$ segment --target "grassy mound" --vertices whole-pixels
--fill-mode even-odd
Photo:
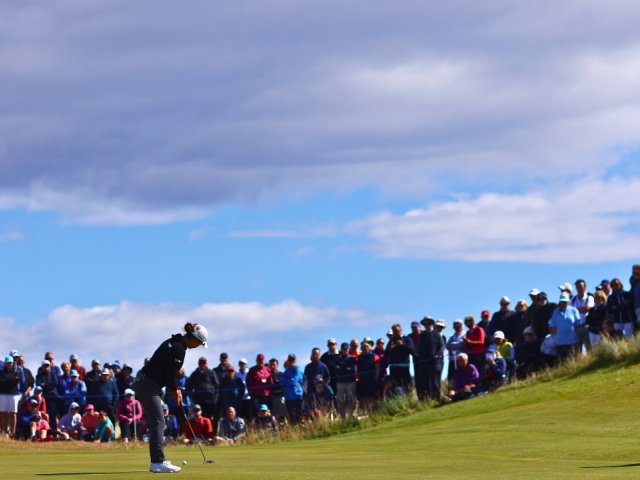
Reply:
[[[540,374],[536,380],[519,383],[489,395],[446,406],[421,410],[339,435],[303,441],[235,447],[205,447],[206,455],[216,459],[216,465],[203,465],[199,449],[192,447],[171,447],[166,451],[175,464],[185,458],[188,462],[181,474],[186,478],[273,479],[340,478],[346,476],[373,479],[407,478],[412,479],[545,479],[636,478],[640,477],[640,432],[636,414],[640,406],[640,340],[630,342],[603,344],[589,359],[577,359],[558,369]],[[145,448],[125,448],[121,446],[73,446],[57,444],[20,444],[7,441],[0,443],[0,478],[142,478],[148,476],[148,456]]]

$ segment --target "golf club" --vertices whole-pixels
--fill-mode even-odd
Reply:
[[[186,422],[193,436],[194,440],[198,446],[200,450],[203,457],[203,464],[212,464],[216,462],[212,459],[207,459],[201,445],[200,444],[199,440],[195,434],[193,428],[190,423],[187,416],[185,411],[183,409],[183,415]]]

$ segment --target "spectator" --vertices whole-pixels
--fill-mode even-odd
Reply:
[[[285,370],[282,375],[280,381],[282,385],[288,419],[291,424],[298,424],[301,418],[302,398],[304,393],[303,386],[304,375],[301,369],[297,364],[297,359],[295,354],[290,354],[285,363]]]
[[[414,375],[414,382],[416,391],[418,398],[423,399],[425,396],[425,392],[426,386],[424,382],[423,362],[419,358],[420,351],[417,347],[419,343],[422,331],[420,322],[414,320],[411,324],[411,332],[409,335],[414,346],[414,350],[412,355],[412,359]],[[424,322],[424,320],[431,317],[424,317],[422,321]]]
[[[216,442],[225,445],[237,443],[243,438],[246,433],[246,428],[244,420],[236,415],[236,410],[232,407],[227,407],[226,415],[219,423],[218,432],[216,438]]]
[[[85,407],[85,412],[82,416],[81,422],[83,435],[82,438],[86,441],[95,441],[95,431],[99,421],[100,421],[100,417],[99,412],[97,412],[92,404],[87,404]]]
[[[275,383],[270,370],[265,364],[265,356],[261,353],[256,356],[256,365],[250,368],[247,377],[247,385],[249,393],[252,398],[252,404],[253,412],[257,413],[258,409],[261,404],[271,405],[271,386]]]
[[[242,402],[242,407],[239,411],[241,417],[245,418],[249,418],[252,410],[251,405],[251,398],[248,392],[247,383],[248,366],[248,362],[246,358],[240,358],[238,364],[239,368],[236,374],[236,376],[244,382],[245,386],[245,391]]]
[[[60,364],[60,368],[62,372],[62,375],[58,377],[58,380],[59,384],[70,379],[70,375],[71,367],[69,362],[65,361],[64,361]],[[65,414],[67,409],[63,409]]]
[[[479,374],[474,364],[470,363],[468,355],[464,353],[460,353],[456,358],[457,367],[454,376],[454,389],[449,392],[451,401],[458,401],[470,398],[475,394],[477,386],[479,382]]]
[[[14,359],[14,366],[19,376],[20,381],[18,386],[19,394],[24,398],[29,396],[35,384],[35,379],[30,369],[25,366],[25,358],[18,350],[12,350],[11,355]]]
[[[78,372],[80,381],[81,380],[82,382],[86,376],[87,372],[86,368],[79,364],[79,358],[77,354],[72,354],[69,361],[71,370],[75,370]]]
[[[535,313],[532,324],[527,325],[533,327],[536,337],[543,340],[549,332],[548,323],[553,313],[557,307],[557,304],[549,302],[546,292],[542,292],[537,296]]]
[[[539,308],[537,301],[537,296],[541,293],[539,289],[533,287],[528,294],[530,299],[529,305],[526,310],[525,317],[525,327],[533,324],[536,313]]]
[[[594,306],[589,311],[586,316],[585,324],[588,329],[590,344],[592,348],[596,346],[601,339],[603,328],[603,323],[605,322],[607,315],[607,297],[603,290],[597,290],[594,295]]]
[[[58,392],[58,377],[55,372],[55,370],[51,368],[50,360],[44,359],[36,377],[36,386],[41,388],[46,403],[49,416],[48,422],[52,429],[57,429],[57,413],[62,400]]]
[[[580,320],[576,327],[576,334],[578,338],[578,351],[582,351],[582,346],[584,346],[586,351],[591,350],[591,344],[589,340],[589,333],[588,328],[586,325],[586,317],[588,312],[594,305],[594,296],[587,292],[587,287],[586,283],[582,278],[575,281],[576,291],[576,295],[572,296],[570,301],[570,305],[577,309],[580,315]]]
[[[128,389],[133,389],[134,378],[132,374],[133,374],[133,369],[131,365],[125,363],[122,368],[119,372],[115,374],[115,379],[120,399],[124,398],[124,392]]]
[[[36,409],[40,412],[42,416],[45,420],[49,421],[49,416],[47,412],[47,408],[46,401],[43,395],[43,388],[40,386],[36,386],[33,390],[33,395],[31,398],[36,400],[38,403]]]
[[[329,370],[330,376],[330,384],[333,391],[337,391],[337,385],[336,381],[337,377],[337,369],[336,369],[339,358],[339,354],[337,346],[337,342],[335,338],[329,338],[327,341],[327,351],[322,354],[320,361],[326,365]]]
[[[56,375],[56,379],[58,379],[62,376],[63,372],[59,366],[55,365],[54,356],[53,352],[46,352],[43,359],[49,362],[50,370]],[[43,363],[39,368],[38,373],[43,369],[44,363],[43,361]]]
[[[379,358],[376,380],[378,387],[378,395],[382,397],[383,385],[383,380],[387,375],[387,371],[388,363],[385,354],[385,340],[382,338],[378,338],[375,343],[375,348],[374,346],[373,353]]]
[[[188,420],[191,427],[186,429],[184,443],[191,444],[198,440],[212,444],[214,443],[215,437],[213,430],[212,423],[210,419],[204,416],[201,408],[199,404],[193,404],[193,415],[191,419]]]
[[[229,364],[226,369],[226,372],[220,383],[220,403],[225,413],[230,406],[237,410],[241,409],[245,388],[245,384],[236,374],[235,367]]]
[[[465,350],[468,355],[467,360],[476,367],[476,371],[480,372],[483,368],[486,349],[485,342],[485,332],[480,326],[475,324],[475,320],[473,316],[469,315],[464,320],[467,331],[464,338]],[[456,359],[457,365],[460,364]]]
[[[175,415],[171,414],[169,410],[169,406],[167,404],[163,404],[162,407],[164,418],[164,423],[165,425],[163,439],[165,444],[169,441],[176,443],[179,432],[178,422]]]
[[[493,339],[494,344],[496,347],[500,356],[506,363],[506,370],[505,372],[507,380],[511,374],[515,371],[515,349],[513,345],[506,337],[504,333],[500,331],[496,331],[494,334]]]
[[[527,377],[532,373],[541,369],[547,366],[540,351],[542,340],[535,337],[535,333],[533,328],[529,326],[524,329],[523,336],[523,341],[515,346],[516,375],[518,379],[523,379]]]
[[[335,411],[334,398],[334,394],[331,389],[329,384],[325,382],[325,381],[321,375],[316,375],[316,376],[312,383],[314,390],[308,394],[303,405],[303,411],[310,419],[323,417],[329,414],[332,419]]]
[[[111,372],[107,368],[102,370],[100,380],[96,388],[92,401],[96,409],[101,412],[106,411],[110,419],[111,426],[113,429],[113,422],[115,418],[115,408],[118,402],[119,395],[115,381],[111,377]]]
[[[88,398],[92,398],[99,384],[102,370],[101,367],[101,362],[97,359],[93,359],[91,365],[91,369],[86,375],[84,379],[85,385],[87,389],[87,394]],[[95,415],[99,415],[97,411]]]
[[[485,371],[482,384],[479,390],[485,392],[491,392],[499,388],[505,384],[507,375],[507,364],[505,360],[501,355],[496,345],[492,345],[487,350],[485,362]],[[497,332],[495,332],[494,337]]]
[[[412,340],[407,336],[403,335],[401,324],[394,324],[391,329],[392,335],[387,345],[385,352],[385,357],[388,362],[390,375],[402,388],[405,394],[411,391],[412,385],[410,370],[410,356],[413,355],[415,349]]]
[[[523,332],[528,323],[526,322],[528,306],[526,300],[521,299],[516,302],[515,311],[507,325],[507,331],[503,331],[507,340],[514,344],[521,343],[523,340]]]
[[[134,398],[135,393],[131,388],[124,391],[124,398],[118,401],[116,408],[116,413],[120,426],[121,438],[126,444],[134,437],[134,431],[137,436],[141,433],[142,406],[138,400]]]
[[[72,403],[76,403],[82,408],[86,403],[86,387],[83,381],[79,379],[79,373],[73,368],[68,379],[63,379],[59,385],[59,390],[63,401],[62,403],[68,411]]]
[[[41,414],[37,410],[33,415],[30,420],[30,438],[34,441],[44,441],[47,439],[48,435],[51,430],[50,424],[46,420],[42,418]]]
[[[279,361],[275,358],[271,358],[269,361],[269,368],[274,382],[271,388],[271,395],[272,407],[271,412],[273,416],[277,418],[278,421],[284,423],[287,416],[283,387],[281,383],[282,372],[279,369]]]
[[[352,345],[354,345],[355,354],[350,353],[350,345],[346,342],[342,342],[339,357],[336,367],[336,373],[337,377],[336,382],[337,387],[336,398],[339,413],[343,418],[353,416],[355,411],[357,395],[356,386],[357,343],[352,339]]]
[[[216,374],[219,381],[224,377],[227,369],[230,364],[229,357],[228,353],[222,352],[219,356],[219,364],[213,370]]]
[[[481,312],[480,321],[476,324],[481,328],[482,328],[485,333],[486,342],[487,346],[490,344],[489,338],[486,334],[489,324],[491,316],[491,312],[488,310],[484,310]]]
[[[14,367],[14,357],[10,355],[5,357],[3,369],[0,372],[0,434],[8,434],[11,438],[15,437],[17,422],[17,418],[18,406],[20,398],[19,388],[20,378],[19,374]]]
[[[357,397],[360,408],[363,413],[369,413],[373,410],[378,392],[377,376],[379,365],[379,358],[376,354],[372,352],[372,344],[364,340],[361,345],[362,351],[358,357],[356,366],[358,374],[357,391]]]
[[[327,366],[320,361],[320,348],[313,348],[310,357],[310,363],[305,366],[304,373],[304,383],[306,387],[306,392],[308,396],[315,394],[316,390],[315,383],[319,381],[323,383],[323,388],[326,384],[331,388],[329,384],[330,380],[331,380],[330,373]],[[330,392],[333,396],[333,391]]]
[[[109,414],[107,410],[100,410],[99,414],[99,418],[94,432],[94,443],[109,443],[115,439],[115,429],[113,423],[109,417]]]
[[[28,440],[31,436],[31,430],[30,425],[31,419],[35,414],[37,412],[38,400],[32,398],[25,400],[19,410],[16,430],[16,434],[15,438],[23,440]]]
[[[607,300],[607,310],[609,317],[613,320],[614,335],[618,337],[631,337],[633,334],[633,315],[631,295],[623,289],[621,279],[615,278],[611,280],[612,293]]]
[[[551,334],[555,336],[558,360],[563,360],[569,356],[577,353],[578,338],[574,326],[579,325],[580,317],[578,310],[569,305],[570,299],[568,293],[562,293],[560,297],[559,304],[549,321],[549,329]]]
[[[82,434],[82,418],[80,414],[80,406],[77,402],[72,402],[67,413],[61,417],[58,426],[59,430],[67,435],[68,438],[77,439],[81,438]]]
[[[172,395],[167,395],[166,399],[169,409],[170,414],[176,418],[178,422],[180,432],[184,432],[186,427],[184,417],[189,412],[192,404],[189,396],[186,392],[187,377],[186,376],[183,368],[181,366],[176,375],[176,388],[182,393],[182,405],[178,406]]]
[[[276,419],[272,414],[269,409],[267,405],[261,404],[258,410],[258,415],[256,421],[256,425],[258,429],[268,432],[275,436],[277,433],[277,427],[278,425]]]
[[[434,328],[435,320],[430,317],[426,317],[421,321],[425,328],[421,334],[417,348],[418,354],[422,367],[420,370],[423,376],[422,382],[425,389],[422,397],[418,397],[422,400],[430,399],[439,400],[440,398],[441,379],[445,345],[443,338]]]
[[[219,391],[219,380],[215,372],[208,368],[207,359],[201,356],[198,361],[198,366],[191,374],[186,383],[186,389],[194,404],[198,404],[202,410],[202,414],[207,418],[212,419],[215,417]]]
[[[485,330],[486,339],[493,339],[493,334],[497,331],[510,331],[513,329],[512,325],[513,321],[514,311],[510,309],[510,300],[508,296],[502,296],[499,302],[501,308],[491,316],[491,320]]]
[[[640,264],[636,264],[632,266],[632,275],[630,279],[631,288],[630,292],[631,296],[631,301],[633,305],[636,319],[637,322],[640,322]]]
[[[448,354],[448,370],[447,377],[449,389],[453,388],[453,379],[456,366],[456,358],[458,354],[463,352],[465,334],[463,330],[463,321],[457,318],[453,323],[454,333],[449,338],[446,343],[446,347]]]

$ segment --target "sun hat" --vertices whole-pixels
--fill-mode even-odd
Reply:
[[[436,320],[435,325],[436,326],[444,328],[446,328],[446,324],[445,320],[441,319],[437,319],[439,320]]]
[[[510,301],[510,298],[507,296],[502,296],[499,303],[502,305],[508,304],[512,303]]]
[[[427,324],[434,325],[436,320],[429,316],[425,316],[420,322],[421,324],[426,326]]]

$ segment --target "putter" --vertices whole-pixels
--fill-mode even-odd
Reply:
[[[201,445],[200,444],[199,440],[195,434],[193,429],[189,421],[185,411],[183,409],[183,415],[186,422],[190,429],[194,439],[199,448],[201,453],[203,457],[203,464],[212,464],[216,462],[212,459],[207,459]]]

